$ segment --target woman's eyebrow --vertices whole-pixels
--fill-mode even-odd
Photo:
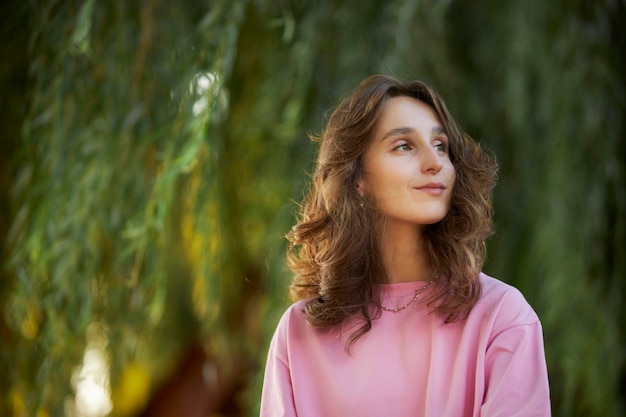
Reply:
[[[381,142],[388,138],[392,136],[396,136],[412,134],[416,130],[410,127],[399,127],[390,130],[381,138]]]
[[[432,129],[432,133],[436,135],[441,135],[441,134],[445,135],[447,134],[445,130],[442,126],[436,126]]]
[[[406,127],[399,127],[392,129],[385,134],[380,140],[383,141],[390,137],[395,136],[407,135],[412,134],[416,132],[413,128],[404,126]],[[446,135],[446,131],[443,127],[438,125],[438,126],[433,127],[431,131],[433,135]]]

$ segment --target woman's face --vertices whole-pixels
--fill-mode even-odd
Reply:
[[[388,222],[422,225],[432,224],[441,221],[448,212],[456,173],[449,156],[449,140],[436,114],[430,106],[414,98],[406,96],[398,96],[390,99],[382,113],[368,148],[363,157],[363,174],[358,186],[360,194],[372,198],[378,210],[387,218]]]

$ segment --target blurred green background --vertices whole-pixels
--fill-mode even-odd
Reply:
[[[328,110],[366,75],[377,73],[424,80],[439,90],[461,127],[495,153],[502,169],[495,195],[497,234],[488,242],[489,258],[484,271],[520,288],[542,319],[555,416],[625,416],[626,292],[626,85],[626,0],[435,1],[193,0],[178,1],[4,0],[0,6],[0,150],[0,263],[0,416],[256,416],[265,356],[273,328],[286,305],[289,274],[284,265],[285,240],[316,152],[307,135],[321,132]]]

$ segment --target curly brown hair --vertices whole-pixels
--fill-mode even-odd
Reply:
[[[422,81],[401,82],[389,76],[375,75],[364,79],[354,93],[340,102],[333,112],[321,137],[313,138],[321,143],[316,168],[312,176],[312,183],[302,203],[299,221],[286,236],[291,243],[287,255],[288,265],[295,274],[291,287],[293,300],[308,299],[305,310],[309,322],[316,326],[332,326],[349,317],[360,315],[363,325],[353,332],[349,340],[348,346],[371,328],[371,321],[381,314],[376,284],[388,282],[385,269],[382,263],[377,239],[384,222],[371,204],[361,208],[363,200],[356,188],[362,173],[362,158],[368,147],[378,120],[388,101],[395,96],[409,96],[424,102],[435,111],[449,139],[450,158],[457,174],[452,193],[449,212],[440,222],[425,227],[424,248],[428,262],[439,278],[428,300],[428,307],[443,316],[446,322],[463,320],[480,297],[481,287],[478,279],[485,257],[485,240],[492,232],[492,210],[491,193],[497,177],[497,163],[476,142],[458,128],[439,95]]]

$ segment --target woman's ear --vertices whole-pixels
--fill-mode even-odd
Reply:
[[[365,195],[365,185],[363,180],[362,178],[358,180],[357,185],[357,191],[361,197],[364,197]]]

